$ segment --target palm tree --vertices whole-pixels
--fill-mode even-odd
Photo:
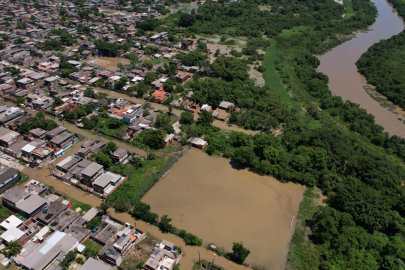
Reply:
[[[15,241],[10,241],[7,245],[7,246],[4,250],[4,255],[6,255],[8,257],[14,256],[20,253],[20,252],[22,248],[19,242]]]

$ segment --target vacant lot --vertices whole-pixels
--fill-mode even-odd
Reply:
[[[142,200],[151,205],[152,210],[160,215],[167,214],[172,218],[175,226],[191,232],[202,238],[205,243],[214,243],[230,251],[233,242],[242,241],[251,251],[246,263],[256,263],[269,269],[284,269],[288,251],[288,246],[293,233],[296,219],[292,222],[292,218],[297,215],[298,210],[305,188],[291,183],[284,184],[271,177],[260,176],[246,170],[238,170],[233,168],[227,159],[218,157],[210,157],[202,151],[195,149],[190,149],[185,154],[172,168],[169,174],[158,182],[145,196]]]
[[[125,58],[109,57],[99,57],[89,61],[89,63],[92,63],[97,65],[101,67],[113,70],[119,70],[119,68],[117,68],[117,64],[120,63],[124,64],[125,65],[129,64],[129,60]]]

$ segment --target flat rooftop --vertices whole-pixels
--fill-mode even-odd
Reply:
[[[67,207],[58,201],[55,201],[47,207],[47,211],[45,211],[45,209],[37,215],[37,220],[46,225],[48,224],[54,219],[61,213],[67,209]]]
[[[63,231],[79,217],[80,215],[71,209],[67,208],[69,209],[67,209],[56,217],[49,225],[53,230],[58,231]]]

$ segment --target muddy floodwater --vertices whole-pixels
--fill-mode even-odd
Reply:
[[[403,20],[386,0],[371,0],[376,6],[378,10],[378,16],[376,22],[371,26],[370,31],[363,33],[358,33],[355,38],[335,48],[324,55],[319,57],[321,63],[318,70],[326,74],[329,78],[329,87],[333,94],[341,96],[345,100],[349,100],[359,104],[370,113],[375,116],[376,123],[384,127],[384,129],[392,135],[397,135],[405,138],[405,125],[397,118],[404,118],[402,114],[396,114],[381,106],[378,102],[371,98],[363,88],[366,83],[363,77],[358,73],[355,63],[368,48],[382,39],[387,39],[401,32],[404,28]]]
[[[229,160],[221,157],[212,157],[197,149],[190,149],[184,155],[172,168],[167,176],[159,181],[141,200],[151,205],[151,210],[161,215],[167,214],[173,219],[172,223],[178,228],[185,229],[203,239],[205,244],[212,243],[231,251],[233,242],[242,241],[251,251],[246,263],[254,263],[269,269],[284,269],[287,257],[289,245],[294,230],[297,212],[305,190],[303,186],[291,183],[282,183],[271,177],[257,175],[247,170],[239,170],[232,167]]]

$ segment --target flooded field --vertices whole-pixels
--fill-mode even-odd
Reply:
[[[205,244],[212,242],[230,251],[233,242],[242,241],[251,251],[246,263],[255,263],[269,269],[284,269],[288,252],[289,242],[294,231],[295,218],[306,187],[290,183],[284,184],[271,177],[261,176],[245,170],[237,170],[232,167],[229,160],[221,157],[211,157],[197,149],[190,149],[185,154],[172,168],[169,174],[158,182],[145,196],[142,200],[151,205],[152,210],[160,215],[168,214],[173,220],[172,222],[176,227],[190,231],[203,239]]]
[[[114,70],[119,70],[119,68],[117,68],[117,64],[120,63],[126,65],[130,64],[129,60],[125,58],[107,57],[99,57],[89,61],[89,63],[91,63],[99,66],[103,68]]]

